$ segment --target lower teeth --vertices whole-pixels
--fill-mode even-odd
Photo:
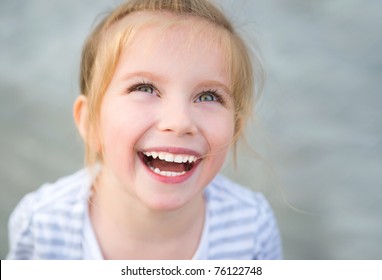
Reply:
[[[159,168],[155,168],[150,166],[150,169],[155,173],[163,176],[170,177],[180,176],[186,173],[185,171],[179,172],[163,171],[159,170]]]

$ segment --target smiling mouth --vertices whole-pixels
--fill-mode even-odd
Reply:
[[[197,164],[200,160],[196,156],[192,155],[176,154],[165,152],[146,152],[138,151],[138,155],[141,159],[144,164],[153,172],[159,175],[168,177],[172,177],[181,176],[192,170]]]

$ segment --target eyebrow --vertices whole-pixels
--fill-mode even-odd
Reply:
[[[163,76],[155,74],[151,72],[143,71],[139,71],[137,72],[127,73],[127,74],[122,76],[122,80],[128,80],[133,78],[142,77],[147,78],[151,80],[163,82],[167,81],[166,80]]]
[[[199,84],[198,86],[203,87],[210,87],[214,88],[217,87],[222,88],[227,94],[231,95],[231,91],[229,87],[223,83],[215,80],[206,80]]]

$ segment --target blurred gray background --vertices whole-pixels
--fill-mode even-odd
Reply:
[[[241,183],[264,193],[270,201],[276,214],[283,238],[285,259],[382,259],[382,109],[382,54],[381,18],[382,0],[228,0],[219,2],[249,41],[255,39],[261,50],[268,77],[264,94],[256,109],[257,121],[252,124],[248,132],[249,143],[262,157],[254,157],[247,148],[241,149],[237,171],[233,171],[233,164],[228,163],[224,172]],[[43,184],[75,171],[83,166],[83,147],[72,120],[71,106],[79,92],[77,80],[81,47],[96,17],[114,7],[119,0],[0,0],[0,153],[2,157],[0,164],[1,194],[0,201],[0,258],[4,258],[8,249],[7,236],[7,221],[10,213],[22,196]]]

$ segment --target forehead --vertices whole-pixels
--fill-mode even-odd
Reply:
[[[168,51],[175,55],[181,50],[183,51],[197,48],[201,51],[208,51],[216,53],[218,52],[222,54],[222,63],[227,64],[230,53],[229,34],[222,28],[204,19],[193,16],[185,15],[177,15],[170,12],[158,12],[145,11],[141,12],[133,12],[113,25],[107,33],[104,42],[108,43],[113,41],[124,49],[123,50],[141,45],[145,42],[146,47],[154,47],[165,42],[167,43]]]
[[[148,63],[156,57],[161,56],[171,57],[171,60],[181,64],[185,57],[197,64],[201,66],[208,62],[214,62],[214,69],[220,68],[220,74],[227,74],[229,66],[228,63],[228,50],[223,46],[227,46],[227,35],[224,30],[205,20],[191,16],[178,16],[168,12],[155,13],[153,12],[135,12],[116,23],[109,32],[110,40],[103,40],[107,42],[113,41],[117,38],[115,43],[121,47],[119,59],[123,61],[127,56],[138,55],[142,58],[146,58]],[[216,59],[206,59],[206,55],[208,58],[213,57]]]
[[[160,12],[144,11],[140,11],[131,13],[112,25],[109,32],[112,34],[127,31],[132,35],[146,28],[156,29],[159,35],[166,35],[168,31],[179,32],[179,35],[190,35],[206,39],[208,38],[211,42],[215,42],[220,41],[225,33],[224,29],[219,27],[213,23],[202,18],[190,15],[180,15],[164,11]]]

